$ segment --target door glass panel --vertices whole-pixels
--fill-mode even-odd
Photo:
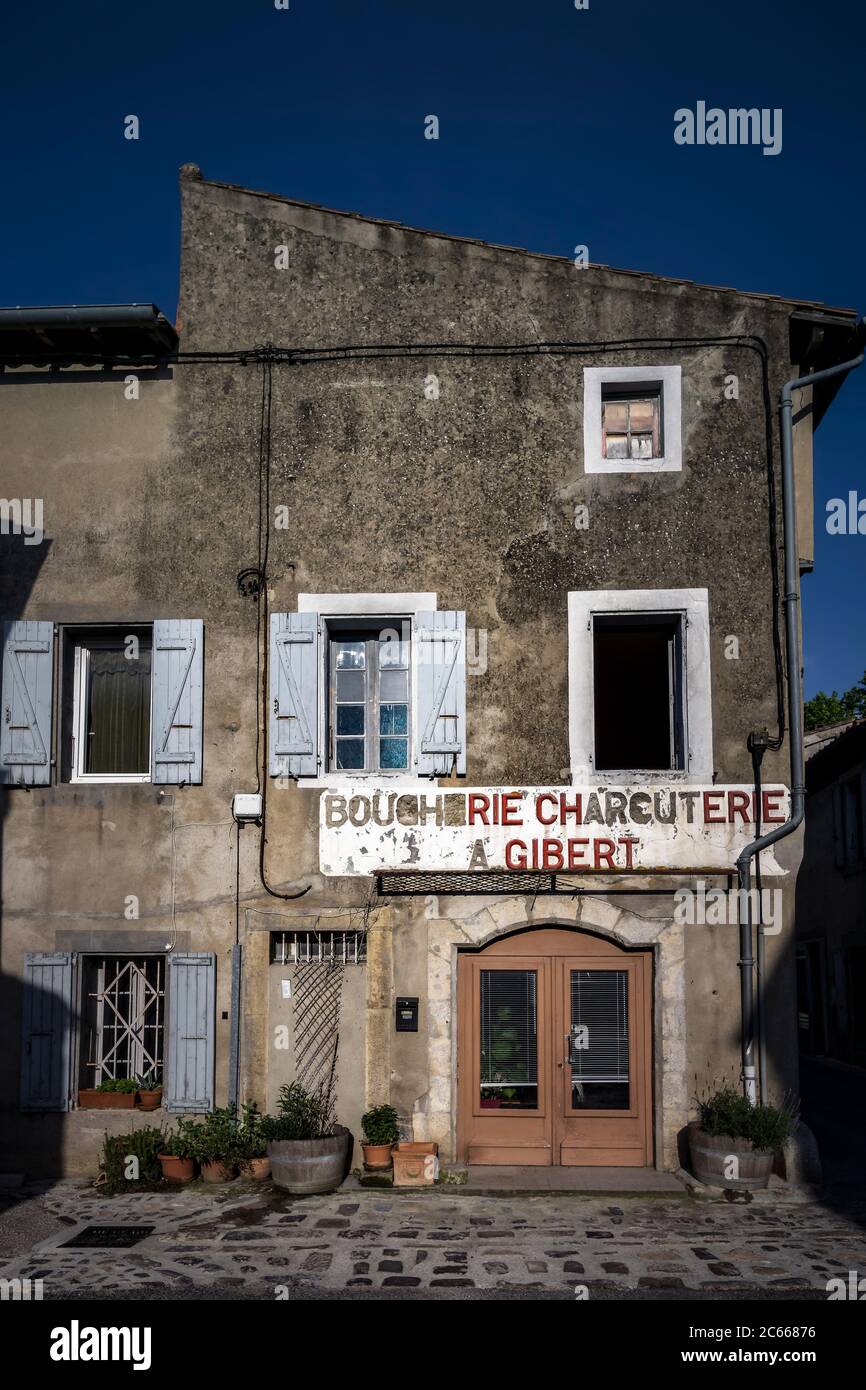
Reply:
[[[628,1016],[628,972],[620,970],[571,970],[570,975],[571,1025],[568,1043],[568,1058],[571,1069],[571,1106],[572,1110],[591,1109],[628,1109],[630,1100]]]
[[[494,1110],[533,1110],[538,1108],[537,1031],[537,973],[533,970],[481,970],[480,976],[480,1101],[482,1108]]]

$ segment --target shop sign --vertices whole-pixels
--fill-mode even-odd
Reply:
[[[759,808],[754,788],[748,785],[659,785],[450,789],[432,788],[401,790],[357,784],[323,791],[320,802],[320,869],[326,875],[363,875],[392,871],[456,872],[489,871],[627,874],[662,871],[732,870],[739,852],[755,837],[758,810],[763,831],[788,819],[790,800],[785,786],[764,787]],[[770,850],[761,859],[765,873],[782,873]]]

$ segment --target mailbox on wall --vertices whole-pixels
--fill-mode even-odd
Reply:
[[[418,997],[397,997],[395,1011],[395,1031],[418,1032],[419,1002]]]

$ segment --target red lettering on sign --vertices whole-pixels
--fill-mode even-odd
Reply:
[[[489,809],[489,798],[483,794],[470,794],[468,796],[468,822],[471,826],[478,820],[485,826],[490,824],[488,815]]]
[[[505,846],[505,865],[507,869],[525,869],[527,865],[527,857],[526,846],[523,841],[514,839],[507,842]]]
[[[555,808],[556,800],[556,793],[541,793],[536,799],[536,819],[543,825],[552,825],[556,820],[556,812]],[[542,815],[542,805],[549,802],[553,808],[548,816]]]
[[[783,797],[784,793],[780,791],[764,791],[762,795],[763,821],[767,823],[783,823],[786,818],[778,803]]]
[[[738,812],[743,822],[748,824],[751,820],[751,795],[745,792],[731,791],[728,794],[728,823],[734,824]]]
[[[570,838],[567,843],[568,845],[568,868],[572,871],[580,867],[587,867],[585,856],[585,849],[590,843],[588,838]]]
[[[620,842],[625,847],[626,869],[634,868],[633,857],[634,848],[639,845],[640,841],[638,837],[623,837]]]
[[[555,870],[563,868],[564,859],[562,843],[558,840],[546,839],[542,842],[542,867],[546,870]]]
[[[716,792],[704,792],[703,797],[703,815],[705,823],[725,823],[725,815],[719,803],[724,794]]]
[[[616,867],[614,862],[617,846],[614,840],[602,837],[594,842],[594,861],[596,870],[605,867],[612,869]]]
[[[510,792],[502,794],[502,815],[501,822],[503,826],[509,826],[522,824],[522,818],[519,813],[520,794],[516,792]]]
[[[560,823],[566,824],[569,815],[573,815],[577,823],[582,823],[582,797],[579,793],[571,803],[569,804],[566,793],[560,793]]]

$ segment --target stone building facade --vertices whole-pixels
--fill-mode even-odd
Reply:
[[[436,1140],[444,1160],[674,1167],[696,1088],[739,1076],[739,946],[734,922],[688,918],[701,892],[731,889],[735,855],[756,831],[749,733],[777,727],[780,686],[774,616],[778,442],[772,403],[786,378],[850,356],[856,316],[843,310],[600,267],[403,227],[209,181],[184,166],[178,353],[121,324],[112,340],[95,310],[87,349],[64,328],[35,340],[28,316],[0,331],[3,495],[43,500],[44,538],[5,526],[2,961],[5,1014],[22,1040],[1,1061],[8,1162],[35,1171],[91,1172],[102,1133],[146,1118],[79,1107],[79,1090],[124,1068],[162,1068],[171,1114],[247,1099],[272,1108],[287,1080],[334,1081],[338,1116],[357,1136],[368,1105],[393,1102],[406,1137]],[[764,881],[780,891],[778,929],[766,935],[765,1095],[797,1089],[793,906],[801,843],[796,834],[764,857]],[[796,411],[800,565],[811,566],[811,440],[829,393]],[[786,816],[787,744],[764,759],[764,823]],[[236,793],[263,796],[262,817],[236,820]]]

